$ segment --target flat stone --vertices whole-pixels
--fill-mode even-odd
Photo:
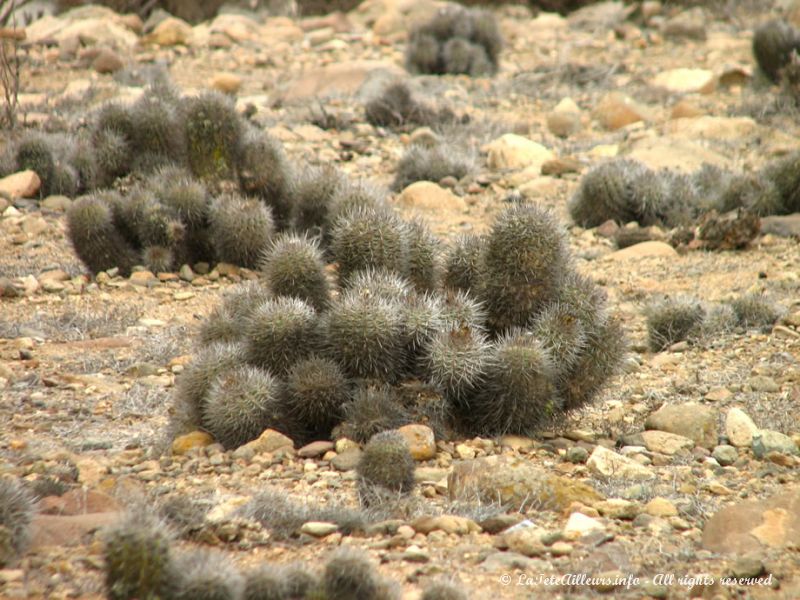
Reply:
[[[256,439],[240,447],[246,447],[253,450],[254,454],[270,453],[283,448],[294,448],[294,443],[292,439],[277,431],[268,428]]]
[[[41,208],[56,212],[66,212],[72,204],[72,200],[66,196],[56,195],[50,195],[39,203]]]
[[[594,532],[603,532],[606,528],[602,522],[592,517],[587,516],[579,512],[573,512],[570,516],[564,527],[563,532],[565,538],[573,540]]]
[[[350,95],[357,93],[362,86],[372,77],[391,78],[402,78],[404,71],[392,62],[386,61],[362,60],[354,60],[334,63],[320,68],[310,70],[291,83],[283,92],[282,99],[287,102],[302,100],[307,98],[324,97],[341,94]]]
[[[151,33],[143,38],[142,42],[164,46],[189,45],[192,39],[192,27],[187,22],[171,16],[161,21],[153,30]]]
[[[205,447],[214,443],[214,438],[209,433],[202,431],[195,431],[176,437],[172,444],[172,453],[176,455],[183,455],[195,448]]]
[[[724,402],[732,398],[733,394],[728,388],[722,387],[716,387],[718,388],[713,388],[706,393],[704,397],[706,400],[714,402]]]
[[[695,445],[694,441],[683,436],[661,431],[652,430],[645,431],[640,434],[646,448],[652,452],[656,452],[670,456],[683,451],[691,450]]]
[[[800,537],[800,487],[795,486],[766,499],[743,501],[719,510],[707,521],[703,530],[702,543],[703,548],[717,553],[741,555],[766,549],[779,549],[796,542]]]
[[[552,151],[540,144],[522,136],[508,133],[501,136],[488,144],[485,148],[488,154],[487,162],[490,169],[525,169],[540,172],[542,164],[555,157]]]
[[[754,456],[760,459],[766,457],[769,453],[774,452],[791,455],[799,455],[798,448],[793,439],[786,435],[776,431],[761,429],[756,432],[752,438],[752,448]]]
[[[425,425],[415,424],[411,424],[400,427],[398,431],[407,441],[411,455],[416,461],[423,461],[435,458],[436,454],[436,447],[434,433],[432,429]]]
[[[641,481],[653,479],[656,475],[652,470],[631,459],[616,453],[602,446],[596,446],[588,460],[587,465],[590,471],[596,475],[606,478],[615,479],[627,479],[635,481]]]
[[[717,428],[717,413],[713,408],[695,403],[686,403],[675,405],[665,405],[655,412],[648,416],[645,422],[645,429],[664,431],[683,436],[692,440],[697,445],[710,450],[716,446],[718,441]]]
[[[751,447],[753,436],[758,432],[758,428],[749,416],[741,408],[731,408],[726,415],[725,426],[726,436],[731,444],[736,447]]]
[[[427,535],[433,531],[442,531],[449,534],[464,535],[471,533],[480,533],[483,529],[474,521],[465,517],[453,515],[439,515],[437,516],[424,516],[416,519],[410,523],[411,527],[417,532]]]
[[[670,245],[664,242],[658,241],[645,241],[611,253],[605,256],[603,260],[618,262],[654,257],[673,258],[678,256],[676,250]]]
[[[706,94],[710,93],[714,90],[716,83],[716,78],[713,72],[705,69],[687,68],[678,68],[660,72],[651,82],[654,86],[663,88],[674,93],[689,93],[698,92]]]
[[[640,513],[640,507],[634,502],[619,498],[612,498],[598,503],[593,506],[602,515],[608,518],[622,520],[632,520]]]
[[[748,383],[753,391],[760,392],[772,393],[780,391],[780,385],[771,377],[763,375],[757,375],[748,379]]]
[[[95,490],[76,490],[72,489],[60,497],[51,496],[44,498],[39,502],[39,512],[42,514],[72,516],[91,513],[114,512],[123,509],[118,501],[108,494]]]
[[[21,222],[21,228],[23,232],[30,236],[37,236],[48,230],[48,222],[38,214],[36,215],[29,215]]]
[[[626,156],[639,161],[654,170],[665,169],[671,169],[689,173],[696,171],[705,163],[722,168],[729,167],[730,160],[725,156],[711,149],[707,146],[684,136],[672,135],[653,137],[644,137],[631,143],[627,148]]]
[[[672,502],[662,497],[656,497],[651,500],[645,505],[644,510],[647,514],[656,517],[666,517],[675,516],[678,514],[678,510]]]
[[[32,170],[27,170],[12,174],[0,179],[0,194],[12,198],[30,198],[35,197],[39,190],[41,185],[41,181],[38,175]]]
[[[338,531],[338,527],[335,523],[311,521],[303,524],[300,529],[300,532],[318,538],[322,538]]]
[[[297,453],[300,458],[315,458],[324,455],[325,453],[334,449],[334,443],[326,440],[321,440],[312,442],[300,448]]]
[[[513,509],[532,506],[540,509],[562,511],[575,502],[590,506],[603,498],[596,490],[586,483],[555,475],[533,465],[521,457],[494,455],[461,462],[455,464],[448,478],[448,493],[451,499],[472,501],[497,502],[508,505]]]
[[[761,231],[765,234],[771,234],[779,237],[794,238],[800,238],[800,213],[796,214],[775,216],[765,216],[761,218]]]
[[[424,181],[418,181],[408,185],[396,199],[400,207],[412,209],[426,215],[438,218],[443,213],[458,216],[466,212],[467,206],[463,199],[434,182]]]
[[[109,74],[114,73],[120,70],[124,67],[124,63],[122,59],[117,53],[112,50],[107,48],[103,48],[98,53],[92,62],[92,69],[101,74]]]
[[[690,139],[732,141],[746,139],[756,134],[758,126],[754,120],[748,117],[725,117],[701,116],[696,118],[680,119],[674,119],[667,122],[665,126],[665,133],[670,134],[680,135]]]

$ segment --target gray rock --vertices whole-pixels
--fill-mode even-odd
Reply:
[[[757,459],[763,458],[771,452],[778,452],[783,454],[798,455],[798,448],[794,441],[790,437],[779,432],[768,430],[760,430],[753,435],[752,444],[752,450]]]
[[[759,375],[749,379],[748,383],[753,391],[771,393],[780,391],[780,385],[772,378],[767,376]]]
[[[715,448],[712,453],[712,457],[722,466],[727,466],[733,464],[738,458],[738,451],[734,446],[728,445],[720,445]]]
[[[362,452],[359,448],[352,448],[334,457],[331,461],[332,466],[339,471],[349,471],[355,469],[360,459]]]

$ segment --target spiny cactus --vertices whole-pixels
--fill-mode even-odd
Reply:
[[[556,387],[556,366],[551,355],[543,343],[528,332],[520,330],[511,330],[499,339],[496,346],[492,367],[487,374],[487,380],[481,391],[470,404],[471,415],[463,415],[468,421],[474,420],[479,424],[480,430],[497,434],[509,433],[518,434],[530,433],[545,424],[563,408]]]
[[[415,464],[406,439],[397,431],[390,430],[379,433],[373,436],[366,445],[357,468],[359,479],[359,487],[380,486],[393,491],[406,493],[413,489]]]
[[[292,224],[294,204],[290,189],[292,178],[287,160],[279,142],[264,132],[250,129],[245,135],[242,141],[238,166],[239,183],[241,191],[245,194],[260,198],[270,207],[277,227],[280,231]]]
[[[769,163],[761,170],[761,177],[765,180],[773,183],[781,199],[780,205],[772,199],[768,202],[761,203],[765,208],[758,209],[761,215],[770,214],[767,210],[772,210],[772,214],[788,214],[800,211],[800,152],[793,152]]]
[[[357,272],[350,277],[345,288],[350,294],[366,298],[379,298],[389,301],[398,301],[403,302],[411,298],[413,293],[410,283],[406,278],[384,269],[367,268]]]
[[[255,268],[259,259],[269,245],[274,232],[274,225],[270,209],[261,202],[251,198],[246,198],[233,194],[223,194],[214,200],[210,209],[210,235],[218,260],[251,268]]]
[[[116,131],[110,130],[101,130],[92,135],[95,146],[95,154],[98,170],[97,181],[99,187],[110,187],[116,179],[129,173],[132,162],[132,151],[130,143],[123,135]]]
[[[288,597],[288,588],[283,570],[272,565],[264,564],[247,570],[244,576],[245,581],[242,600],[286,600]]]
[[[431,583],[424,588],[422,596],[420,600],[468,600],[467,594],[463,590],[452,583],[447,581],[436,581]]]
[[[377,600],[381,597],[381,584],[374,568],[363,553],[352,549],[341,548],[335,552],[326,564],[322,578],[322,584],[325,600]]]
[[[731,177],[718,194],[716,205],[721,212],[726,212],[740,208],[746,208],[760,215],[780,214],[784,207],[783,199],[775,183],[760,174],[740,174]]]
[[[441,244],[438,238],[432,233],[424,222],[416,219],[410,221],[408,225],[408,266],[407,275],[415,290],[420,293],[433,292],[439,288],[442,275]]]
[[[447,290],[444,296],[444,303],[442,307],[442,316],[445,330],[456,329],[466,327],[479,331],[485,331],[487,327],[487,313],[484,304],[473,297],[470,293],[462,291],[454,292]]]
[[[204,428],[210,432],[218,442],[228,449],[234,449],[256,438],[267,428],[286,430],[286,420],[281,402],[279,381],[268,372],[252,366],[241,366],[220,374],[212,383],[202,405],[202,421]]]
[[[67,211],[68,236],[78,256],[93,274],[118,266],[121,274],[126,275],[130,274],[132,267],[140,262],[136,252],[115,227],[111,205],[97,196],[86,196],[75,201]]]
[[[197,97],[185,99],[185,126],[188,161],[189,167],[194,176],[206,181],[216,181],[224,179],[234,179],[241,152],[243,129],[242,123],[231,101],[220,93],[206,92]]]
[[[399,304],[377,297],[365,297],[350,293],[346,293],[333,303],[322,319],[323,339],[326,355],[339,362],[349,376],[359,378],[374,378],[387,382],[395,382],[403,372],[405,343],[402,315]]]
[[[461,407],[467,407],[470,399],[485,381],[488,373],[494,366],[494,350],[483,333],[467,326],[439,332],[425,347],[425,364],[427,377],[445,397],[455,405]]]
[[[246,324],[245,337],[245,349],[248,362],[281,376],[294,364],[310,355],[319,346],[316,313],[312,307],[300,299],[285,297],[277,297],[265,302],[253,310]]]
[[[411,422],[409,413],[400,402],[395,391],[389,386],[378,387],[366,385],[360,387],[354,392],[353,399],[344,406],[344,422],[339,429],[340,434],[359,442],[366,443],[374,435],[383,431],[398,428]]]
[[[781,316],[781,310],[761,294],[749,293],[734,299],[729,302],[735,314],[737,322],[741,327],[750,328],[769,329]]]
[[[404,333],[408,345],[407,352],[410,362],[409,367],[410,373],[416,373],[419,360],[429,342],[444,327],[443,304],[439,296],[432,294],[413,295],[402,306]]]
[[[317,241],[306,237],[287,233],[276,237],[260,262],[260,267],[268,286],[274,294],[298,298],[307,302],[317,310],[324,310],[330,302],[330,286],[325,271],[325,263]]]
[[[177,591],[175,581],[179,573],[175,566],[170,547],[171,540],[165,532],[163,525],[143,511],[137,511],[132,513],[120,524],[107,534],[104,547],[106,592],[110,600],[128,600],[134,598],[145,600],[156,600],[173,597]]]
[[[375,214],[384,216],[392,213],[388,203],[388,194],[385,189],[367,180],[350,180],[342,179],[336,188],[330,203],[330,208],[327,218],[327,229],[332,230],[340,219],[351,218],[356,215],[368,215]]]
[[[336,361],[320,357],[312,356],[295,363],[286,375],[285,392],[285,401],[286,411],[307,428],[310,437],[317,439],[326,439],[330,434],[332,429],[343,417],[344,406],[351,398],[350,383]]]
[[[396,82],[387,86],[379,95],[372,99],[365,105],[366,119],[371,125],[386,127],[398,127],[406,125],[426,125],[433,124],[436,119],[436,112],[432,109],[417,102],[413,97],[408,85],[402,82]]]
[[[180,557],[177,561],[179,572],[179,590],[174,596],[176,600],[241,600],[245,586],[245,580],[236,568],[224,554],[218,552],[204,551],[195,551]]]
[[[775,19],[767,22],[759,26],[754,32],[752,44],[752,50],[759,67],[770,80],[777,82],[781,71],[789,62],[793,51],[800,50],[800,33],[790,24],[784,21]]]
[[[296,174],[292,187],[295,206],[294,214],[295,228],[299,231],[318,236],[323,240],[327,239],[326,230],[330,222],[329,217],[337,190],[343,185],[343,176],[341,172],[329,165],[316,166],[312,165],[307,165]]]
[[[20,141],[16,150],[16,162],[18,170],[32,170],[38,175],[41,182],[41,196],[49,195],[55,171],[55,161],[52,148],[47,138],[40,134],[30,134]]]
[[[352,274],[367,268],[382,268],[402,275],[407,271],[408,262],[407,227],[395,214],[374,209],[360,209],[351,212],[335,221],[331,234],[331,250],[339,266],[339,278],[345,283]]]
[[[687,339],[692,331],[701,324],[705,316],[705,309],[701,303],[692,298],[677,297],[679,298],[667,298],[654,302],[647,307],[645,312],[647,320],[648,340],[650,349],[655,352],[662,351],[674,343]]]
[[[474,158],[469,154],[444,144],[444,142],[432,147],[414,144],[405,151],[398,165],[396,175],[392,186],[395,191],[399,191],[411,184],[418,181],[431,181],[436,183],[447,177],[453,177],[458,180],[473,172],[475,167]]]
[[[569,265],[563,232],[549,211],[530,205],[520,205],[508,209],[498,217],[488,237],[484,257],[485,270],[482,297],[486,305],[489,326],[495,333],[500,333],[512,327],[524,327],[543,306],[557,297]]]
[[[569,305],[554,302],[544,308],[535,318],[530,327],[531,332],[542,341],[552,357],[558,373],[567,373],[575,363],[586,344],[586,333],[584,325]]]
[[[456,237],[448,251],[445,260],[445,271],[443,284],[447,288],[457,291],[477,293],[481,269],[481,260],[485,245],[485,237],[469,234],[465,234]]]
[[[202,345],[206,346],[216,342],[235,342],[244,340],[246,332],[246,323],[257,307],[272,298],[272,292],[259,281],[249,281],[235,287],[225,295],[222,303],[215,307],[201,326],[199,334],[199,339]]]
[[[35,511],[35,504],[33,496],[23,484],[14,479],[3,477],[0,481],[0,568],[8,565],[27,549],[30,537],[30,527]]]
[[[186,155],[185,136],[183,130],[183,124],[176,108],[170,103],[152,94],[146,94],[135,103],[131,111],[133,129],[131,142],[134,149],[134,170],[146,173],[162,167],[167,163],[184,164]]]
[[[568,204],[570,215],[577,224],[583,227],[595,227],[610,219],[623,223],[637,220],[641,214],[641,204],[635,193],[644,186],[635,186],[638,179],[641,183],[641,177],[648,173],[648,169],[638,162],[630,159],[617,159],[600,164],[585,174],[581,179],[578,191],[573,195]]]

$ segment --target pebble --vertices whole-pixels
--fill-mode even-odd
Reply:
[[[423,549],[416,545],[411,545],[403,552],[402,557],[406,562],[421,563],[429,562],[430,558],[430,554],[427,550]]]
[[[757,577],[764,572],[764,565],[762,559],[757,556],[744,556],[736,559],[731,568],[732,575],[737,578],[752,578]]]
[[[338,527],[335,523],[311,521],[303,524],[300,529],[300,532],[319,538],[325,537],[339,530]]]
[[[209,82],[209,87],[217,91],[227,94],[234,95],[238,93],[242,85],[242,78],[234,73],[225,72],[215,74]]]
[[[686,451],[691,450],[695,445],[694,441],[684,436],[657,430],[644,431],[640,435],[647,450],[671,456]]]
[[[104,74],[109,74],[114,73],[120,70],[124,67],[124,62],[117,53],[112,50],[107,48],[103,48],[98,53],[92,62],[92,67],[97,73]]]
[[[608,518],[623,520],[633,520],[639,514],[640,510],[639,505],[631,501],[619,498],[612,498],[598,503],[593,506],[598,510],[600,514]]]
[[[208,446],[214,442],[214,438],[209,433],[201,431],[195,431],[190,433],[176,437],[172,444],[172,452],[176,455],[184,455],[192,449],[202,447]]]
[[[780,386],[773,378],[762,375],[757,375],[749,379],[748,383],[753,391],[771,393],[780,391]]]
[[[44,199],[40,204],[41,208],[56,212],[66,212],[72,203],[71,199],[65,196],[57,195],[51,195]]]
[[[631,98],[618,92],[611,92],[600,101],[593,111],[593,115],[604,128],[613,131],[641,121],[647,120],[647,111],[640,105]]]
[[[677,252],[672,246],[664,242],[658,241],[646,241],[609,253],[603,257],[603,261],[619,262],[644,258],[658,257],[669,258],[677,257]]]
[[[187,45],[190,41],[192,37],[192,28],[189,24],[182,20],[174,17],[167,17],[156,26],[151,33],[143,38],[143,42],[165,46]]]
[[[410,424],[398,428],[398,432],[403,436],[408,444],[411,455],[415,460],[420,461],[429,460],[436,457],[436,447],[434,433],[432,429],[426,425],[416,424]]]
[[[321,456],[334,449],[334,445],[332,442],[325,440],[321,440],[312,442],[302,447],[298,451],[298,456],[302,458],[315,458]]]
[[[469,518],[453,515],[441,515],[433,517],[421,517],[410,523],[411,527],[418,533],[428,534],[434,531],[443,531],[449,534],[465,535],[469,533],[478,533],[482,530],[479,525]]]
[[[726,436],[732,445],[738,447],[750,447],[752,444],[753,436],[758,432],[758,428],[749,416],[741,408],[732,408],[727,412],[725,423],[725,428]]]

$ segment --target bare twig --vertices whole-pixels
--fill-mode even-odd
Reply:
[[[17,124],[18,97],[20,82],[20,64],[19,45],[25,36],[24,30],[17,30],[13,21],[12,28],[2,30],[3,35],[0,35],[0,83],[3,93],[3,123],[5,127],[11,130],[15,128]],[[0,24],[6,24],[10,16],[14,22],[13,13],[17,4],[16,0],[11,0],[8,5],[0,13]],[[28,0],[20,0],[24,4]]]

